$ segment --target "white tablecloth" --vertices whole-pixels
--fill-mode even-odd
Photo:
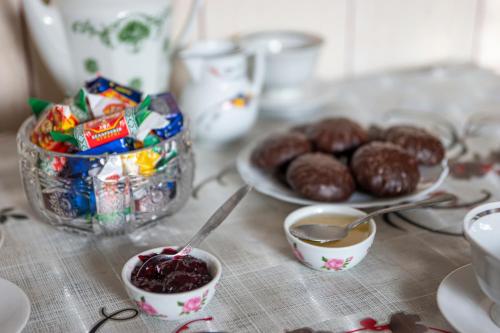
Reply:
[[[282,226],[285,216],[297,207],[251,192],[245,200],[219,229],[206,240],[202,247],[219,257],[223,264],[223,276],[215,297],[203,313],[199,313],[189,319],[213,316],[213,321],[192,324],[191,330],[243,332],[281,332],[307,326],[317,330],[341,332],[361,327],[359,321],[367,316],[384,323],[392,313],[400,311],[418,314],[425,325],[451,330],[437,308],[436,291],[441,280],[454,269],[470,262],[468,243],[461,236],[450,236],[428,231],[392,216],[394,223],[405,230],[396,228],[381,220],[377,222],[378,232],[374,244],[365,260],[352,270],[331,274],[310,270],[295,260],[284,237]],[[0,251],[0,277],[10,280],[25,291],[31,302],[31,315],[24,332],[86,332],[101,319],[100,309],[105,306],[107,313],[132,306],[120,281],[120,271],[125,261],[136,253],[152,247],[184,243],[206,219],[242,182],[235,173],[225,177],[225,185],[211,183],[201,190],[199,199],[191,199],[179,213],[157,226],[126,237],[91,239],[59,231],[35,219],[25,199],[18,174],[15,140],[14,136],[0,136],[0,209],[14,206],[14,212],[32,216],[24,221],[9,217],[0,226],[5,234],[5,241]],[[420,71],[381,75],[331,84],[333,101],[325,112],[329,114],[348,114],[367,122],[379,120],[381,113],[395,107],[425,111],[431,119],[436,113],[444,117],[460,129],[470,113],[496,107],[500,89],[500,78],[486,71],[469,66],[428,68]],[[213,174],[232,161],[248,139],[218,151],[196,146],[197,180]],[[465,201],[476,199],[484,189],[492,192],[492,200],[500,198],[498,175],[491,173],[484,177],[467,180],[448,179],[444,186]],[[167,322],[141,315],[128,321],[108,321],[100,328],[101,332],[172,332],[185,322]],[[466,209],[423,210],[407,215],[427,227],[459,232]],[[251,138],[280,126],[288,126],[283,120],[260,121]],[[488,151],[480,144],[482,152]]]

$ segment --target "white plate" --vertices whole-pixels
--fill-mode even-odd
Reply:
[[[307,199],[302,197],[283,184],[273,176],[260,170],[251,163],[250,158],[251,153],[254,148],[259,142],[258,141],[249,145],[242,150],[238,156],[237,161],[237,168],[240,175],[246,183],[253,186],[257,191],[280,200],[300,205],[324,204],[326,202],[320,202]],[[347,201],[342,202],[328,203],[340,206],[348,206],[358,208],[366,208],[398,204],[407,201],[413,201],[424,197],[439,187],[446,177],[448,173],[447,161],[445,159],[440,165],[433,167],[420,167],[421,179],[416,191],[412,194],[389,198],[377,198],[367,194],[359,192],[355,192]]]
[[[23,329],[27,322],[30,314],[30,301],[26,295],[19,287],[7,280],[0,278],[0,327],[2,332],[10,332],[14,333],[19,332]]]
[[[455,270],[442,280],[437,292],[437,301],[439,309],[450,325],[459,332],[464,333],[500,333],[500,328],[496,326],[489,316],[489,311],[492,304],[493,304],[481,290],[477,282],[472,265],[470,264]]]
[[[263,115],[274,118],[289,119],[299,119],[320,110],[323,107],[331,100],[332,94],[332,86],[326,82],[318,80],[314,80],[304,86],[304,88],[292,94],[285,91],[283,92],[263,93],[260,98],[259,105]]]

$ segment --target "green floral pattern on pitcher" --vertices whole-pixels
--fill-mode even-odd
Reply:
[[[128,86],[137,90],[141,90],[142,88],[142,79],[138,77],[134,77],[136,78],[133,78],[129,81]]]
[[[84,67],[87,72],[91,74],[94,74],[99,71],[99,67],[96,59],[92,58],[86,58],[84,62]]]
[[[119,46],[126,47],[132,53],[136,53],[140,52],[143,43],[149,39],[158,37],[164,26],[166,20],[170,15],[170,8],[166,7],[158,16],[154,16],[140,13],[134,13],[113,22],[108,25],[99,25],[91,21],[90,19],[72,22],[72,29],[73,33],[78,34],[87,35],[91,38],[98,38],[103,45],[109,48],[113,49]]]

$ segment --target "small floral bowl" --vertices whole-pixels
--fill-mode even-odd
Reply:
[[[164,320],[178,320],[189,316],[202,310],[210,301],[214,295],[219,280],[221,276],[222,268],[220,261],[214,255],[199,249],[193,249],[190,255],[206,262],[213,278],[208,284],[193,290],[185,292],[166,294],[150,292],[138,288],[131,283],[131,274],[136,265],[140,262],[139,256],[154,253],[161,253],[165,247],[151,249],[138,254],[127,261],[122,270],[122,279],[129,296],[136,304],[141,311],[147,315],[155,317]],[[177,249],[177,247],[166,247],[168,248]]]
[[[352,216],[361,217],[367,214],[354,208],[326,204],[324,205],[315,205],[302,208],[296,210],[287,216],[284,222],[284,229],[288,241],[296,258],[302,263],[312,269],[329,272],[335,272],[347,270],[357,265],[366,255],[374,240],[376,232],[376,225],[373,220],[369,220],[370,232],[369,237],[358,243],[350,246],[342,247],[324,247],[312,245],[301,240],[290,233],[290,227],[304,218],[319,214],[334,214],[344,216]]]

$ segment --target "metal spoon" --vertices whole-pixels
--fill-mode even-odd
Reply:
[[[447,194],[441,194],[427,199],[415,202],[399,205],[378,210],[360,218],[344,227],[326,224],[308,224],[296,226],[292,226],[290,229],[291,234],[300,239],[319,242],[322,243],[340,240],[348,236],[349,231],[366,222],[375,216],[387,213],[394,212],[435,205],[439,203],[447,202],[456,199],[455,195]]]
[[[246,185],[236,191],[223,205],[219,207],[201,228],[176,254],[169,255],[167,254],[159,254],[152,257],[144,262],[139,269],[136,276],[140,276],[141,271],[147,266],[155,265],[155,267],[165,261],[173,258],[177,258],[188,255],[192,249],[196,247],[214,230],[220,225],[246,195],[253,187]]]

